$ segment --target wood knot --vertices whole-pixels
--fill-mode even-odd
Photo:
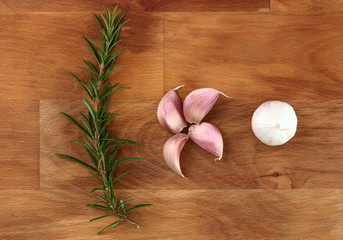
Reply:
[[[272,174],[274,175],[272,176],[276,177],[281,176],[281,173],[280,172],[276,172]]]

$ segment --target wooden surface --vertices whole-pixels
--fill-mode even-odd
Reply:
[[[270,5],[269,0],[243,0],[245,1],[237,0],[229,0],[231,1],[223,0],[210,0],[212,1],[204,0],[187,0],[189,1],[179,0],[170,1],[168,0],[147,0],[146,10],[151,11],[178,12],[206,12],[211,11],[211,12],[234,11],[264,11],[268,10]]]
[[[98,30],[91,14],[101,9],[102,4],[110,7],[113,1],[76,0],[70,1],[13,1],[1,0],[0,5],[0,79],[1,143],[0,166],[0,239],[238,239],[343,239],[343,233],[343,39],[343,2],[339,0],[330,1],[294,0],[205,1],[121,0],[115,1],[125,10],[130,21],[121,32],[122,47],[130,50],[118,58],[121,68],[111,77],[111,81],[133,87],[112,97],[117,101],[110,110],[122,114],[111,126],[116,136],[130,139],[142,143],[141,147],[124,147],[119,154],[125,156],[148,157],[149,161],[128,162],[119,167],[118,174],[128,170],[129,174],[117,183],[118,195],[123,198],[136,198],[138,203],[154,203],[153,207],[138,210],[130,216],[141,225],[139,231],[126,223],[97,237],[96,232],[111,220],[107,219],[89,223],[89,219],[99,216],[103,213],[94,209],[86,210],[85,205],[95,199],[87,194],[96,184],[87,171],[74,163],[54,156],[55,151],[85,158],[82,148],[71,142],[82,138],[77,129],[58,113],[64,111],[75,117],[82,110],[80,99],[86,96],[78,85],[67,73],[71,72],[84,76],[75,66],[82,65],[81,59],[90,57],[82,40],[83,35],[95,38]],[[181,155],[181,166],[187,179],[180,178],[165,165],[162,155],[163,144],[171,135],[160,127],[156,118],[156,110],[159,100],[168,89],[185,84],[178,92],[182,99],[193,89],[203,87],[214,87],[235,98],[231,100],[221,97],[205,120],[214,123],[221,130],[224,140],[224,158],[219,162],[214,162],[214,157],[188,141]],[[294,107],[299,121],[297,133],[291,141],[280,147],[269,147],[258,141],[251,131],[250,120],[254,111],[264,100],[284,100]]]
[[[0,175],[1,180],[0,189],[39,189],[39,115],[39,104],[38,100],[9,101],[1,100],[0,105],[1,112],[0,119],[2,126],[2,130],[0,131],[1,151],[1,160]]]
[[[165,13],[165,91],[175,86],[187,83],[185,87],[186,93],[199,86],[212,86],[237,99],[279,99],[283,100],[292,99],[335,99],[339,96],[343,96],[343,87],[342,83],[343,73],[341,66],[343,66],[343,33],[341,29],[343,22],[342,13],[305,13],[297,15],[292,15],[277,13],[238,13],[195,13]],[[195,39],[189,42],[190,38]]]

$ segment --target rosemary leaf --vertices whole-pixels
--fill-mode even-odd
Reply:
[[[137,205],[127,210],[126,209],[126,214],[127,214],[132,211],[139,208],[143,207],[152,206],[152,204],[140,204],[138,205]]]
[[[93,163],[95,167],[97,166],[95,158],[88,148],[84,147],[86,148],[84,148],[87,154]]]
[[[97,16],[93,13],[93,15],[99,25],[100,29],[103,29],[102,23],[101,22]]]
[[[125,172],[123,173],[117,177],[112,181],[112,184],[116,182],[119,178],[129,173],[127,172]]]
[[[135,157],[133,158],[121,158],[116,160],[116,161],[118,164],[121,163],[128,161],[139,160],[149,160],[145,158],[141,158]]]
[[[75,158],[67,155],[59,154],[55,153],[55,155],[69,159],[74,161],[92,170],[96,172],[97,172],[99,171],[95,168],[82,161]]]
[[[90,68],[92,72],[95,77],[98,77],[99,72],[98,71],[94,65],[90,62],[86,60],[82,59],[85,64]]]
[[[82,129],[80,130],[86,134],[91,137],[90,133],[86,130],[78,123],[70,116],[67,114],[62,112],[60,113],[66,117],[80,129]]]
[[[81,85],[85,90],[88,95],[92,100],[94,99],[94,95],[92,91],[88,88],[89,87],[78,78],[74,75],[75,74],[70,73]]]
[[[142,146],[141,145],[133,141],[123,139],[113,138],[105,138],[101,140],[106,140],[120,142],[127,143],[138,146]]]
[[[96,191],[101,191],[104,189],[100,188],[95,188],[91,190],[89,194],[90,195],[91,195]]]
[[[105,184],[104,183],[98,176],[91,172],[88,172],[95,177],[99,182],[100,180],[101,185],[102,183],[103,188],[105,188]]]
[[[121,220],[116,221],[116,222],[109,225],[105,227],[96,234],[98,235],[106,229],[110,227],[114,227],[118,225],[119,224],[125,220],[119,219]]]
[[[99,208],[105,210],[107,210],[107,207],[101,205],[95,204],[87,204],[88,209],[89,208],[92,207]],[[96,202],[99,203],[103,203],[103,201],[99,201],[101,202]]]
[[[88,221],[90,222],[98,220],[104,218],[112,216],[116,216],[112,214],[111,215],[107,215],[95,218],[94,218]]]

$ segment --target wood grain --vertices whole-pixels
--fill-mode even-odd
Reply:
[[[343,124],[339,122],[340,117],[338,113],[343,111],[343,100],[315,101],[292,100],[288,102],[295,108],[299,121],[298,130],[295,137],[285,145],[277,147],[266,146],[257,139],[252,132],[250,123],[253,112],[263,101],[234,100],[230,101],[221,97],[218,102],[205,120],[214,124],[220,129],[224,139],[224,156],[220,162],[215,162],[214,157],[189,141],[181,153],[181,167],[187,179],[181,178],[168,168],[163,160],[162,151],[164,143],[172,134],[164,131],[157,121],[155,113],[159,101],[146,101],[142,102],[128,101],[120,101],[113,107],[112,112],[118,112],[123,114],[113,123],[112,131],[115,137],[133,140],[141,143],[143,147],[127,146],[121,150],[120,157],[147,157],[149,161],[128,162],[118,167],[118,174],[129,170],[128,180],[119,182],[117,188],[124,189],[224,189],[277,188],[281,189],[298,188],[343,188],[343,163],[340,159],[343,153],[343,146],[340,138],[343,133]],[[40,106],[41,124],[41,188],[56,188],[60,189],[79,188],[83,186],[91,186],[95,184],[93,177],[83,168],[72,162],[53,156],[54,151],[88,159],[82,148],[71,142],[82,138],[81,134],[70,122],[57,114],[62,110],[78,118],[81,103],[77,101],[42,101]]]
[[[271,11],[274,12],[279,12],[292,13],[297,12],[304,13],[313,12],[322,12],[326,13],[331,12],[342,12],[343,10],[343,1],[341,0],[322,1],[314,0],[302,0],[300,4],[299,1],[295,0],[281,1],[283,0],[271,0],[270,3]]]
[[[13,100],[20,99],[81,99],[84,95],[82,88],[67,72],[72,72],[78,75],[81,79],[87,76],[75,66],[82,65],[82,58],[90,59],[91,55],[88,51],[86,44],[82,39],[83,34],[96,40],[98,31],[98,26],[90,13],[0,13],[0,45],[2,70],[0,74],[2,81],[2,86],[0,90],[0,98]],[[130,21],[123,30],[121,36],[126,39],[120,47],[130,51],[118,57],[122,67],[109,78],[116,82],[121,82],[122,86],[134,88],[124,96],[129,99],[148,99],[161,97],[163,89],[162,36],[162,13],[142,13],[134,12],[128,15]],[[118,92],[117,96],[122,97],[122,93]]]
[[[0,160],[0,190],[6,189],[10,190],[15,189],[39,189],[39,122],[38,124],[39,114],[38,101],[8,101],[0,100],[0,120],[2,127],[0,134],[1,151]]]
[[[144,11],[146,7],[146,0],[102,0],[100,4],[98,0],[86,0],[88,1],[80,0],[66,0],[52,1],[30,0],[24,0],[26,1],[18,0],[2,0],[0,3],[0,12],[76,12],[91,11],[89,12],[98,11],[103,11],[103,6],[115,6],[117,3],[120,7],[120,8],[126,11]]]
[[[213,0],[209,1],[205,0],[187,0],[189,1],[177,0],[172,1],[166,0],[148,0],[147,5],[147,11],[178,12],[209,12],[214,11],[212,12],[235,11],[269,11],[269,0],[247,0],[243,1],[237,0],[229,0],[231,1],[223,0]]]
[[[22,240],[49,239],[144,239],[230,239],[287,239],[318,239],[341,240],[343,235],[343,148],[342,144],[343,126],[342,120],[343,104],[343,33],[342,29],[343,17],[341,0],[327,1],[286,1],[272,0],[224,1],[220,0],[208,1],[120,0],[99,2],[94,0],[29,1],[3,0],[0,4],[0,56],[1,72],[0,105],[2,129],[0,136],[1,151],[0,158],[0,239]],[[114,186],[120,199],[136,198],[136,203],[154,203],[153,207],[139,209],[130,216],[142,226],[138,230],[125,223],[99,237],[95,234],[110,222],[109,218],[91,223],[87,221],[105,213],[94,209],[86,210],[85,204],[97,201],[87,193],[96,186],[96,180],[81,166],[53,154],[58,153],[70,154],[87,161],[82,148],[72,141],[83,138],[77,129],[58,112],[63,111],[77,118],[83,109],[80,99],[86,96],[76,82],[67,74],[71,71],[85,77],[76,67],[82,63],[81,58],[90,58],[82,39],[82,34],[96,39],[98,28],[90,13],[100,10],[103,3],[109,7],[117,3],[125,10],[130,21],[122,31],[122,49],[130,50],[116,60],[122,66],[109,80],[134,88],[120,92],[111,98],[117,102],[109,109],[122,115],[111,124],[112,135],[141,143],[142,147],[124,146],[118,156],[145,157],[150,161],[127,162],[120,165],[116,174],[130,172]],[[187,179],[179,177],[166,166],[162,156],[163,143],[172,135],[161,128],[156,119],[156,109],[164,91],[185,84],[178,92],[182,99],[193,89],[201,87],[215,87],[235,98],[220,98],[205,120],[218,126],[224,138],[224,158],[216,163],[214,157],[189,141],[181,153],[181,167]],[[279,147],[269,147],[261,143],[253,134],[250,127],[251,116],[256,108],[266,100],[282,99],[294,107],[299,120],[297,133],[291,141]]]
[[[202,87],[211,87],[216,88],[237,99],[334,99],[343,97],[343,72],[341,67],[343,63],[343,33],[340,27],[343,23],[343,14],[337,13],[304,14],[300,16],[259,13],[236,13],[190,13],[186,15],[181,13],[165,13],[165,91],[183,84],[188,93],[191,89]]]
[[[118,194],[125,199],[134,196],[142,203],[151,202],[155,206],[142,209],[133,214],[136,221],[140,223],[141,228],[137,229],[127,224],[123,224],[114,230],[110,229],[99,237],[95,235],[100,228],[114,221],[108,218],[89,223],[89,219],[102,214],[102,212],[94,209],[86,210],[85,204],[93,200],[82,191],[70,192],[63,190],[29,191],[24,192],[12,191],[0,191],[0,199],[2,203],[0,228],[7,231],[0,231],[0,238],[5,239],[21,240],[50,239],[82,239],[113,239],[113,235],[117,239],[188,239],[311,239],[321,239],[340,240],[342,235],[342,214],[343,190],[332,190],[227,190],[215,189],[210,190],[149,190],[119,191]]]

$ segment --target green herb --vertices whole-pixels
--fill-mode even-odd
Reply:
[[[125,51],[118,49],[114,50],[116,46],[120,41],[118,38],[121,28],[127,21],[123,21],[125,13],[119,14],[116,6],[112,13],[104,6],[105,15],[99,12],[100,17],[94,14],[95,19],[100,27],[100,33],[99,35],[101,42],[91,39],[87,37],[83,37],[95,59],[97,64],[95,65],[89,61],[82,59],[88,68],[78,67],[86,73],[89,77],[86,81],[82,81],[78,77],[71,73],[72,77],[78,81],[87,93],[89,99],[82,100],[88,111],[86,114],[81,113],[81,124],[65,113],[61,113],[82,131],[85,142],[75,141],[75,142],[82,145],[93,164],[92,166],[79,159],[69,156],[61,154],[55,154],[61,157],[67,158],[88,168],[90,174],[95,177],[100,186],[90,191],[90,194],[93,194],[100,200],[92,204],[87,204],[88,208],[92,207],[107,211],[105,215],[91,219],[90,222],[104,218],[115,216],[115,222],[100,230],[98,234],[110,227],[114,227],[123,222],[127,222],[134,225],[139,228],[138,224],[127,217],[128,213],[138,208],[152,206],[151,204],[140,204],[132,207],[128,207],[129,202],[133,201],[134,199],[124,201],[117,198],[114,192],[113,185],[117,180],[127,174],[127,171],[115,177],[115,170],[117,165],[124,162],[134,160],[147,160],[143,158],[115,158],[117,152],[120,146],[124,144],[131,144],[139,146],[139,144],[129,140],[114,138],[110,136],[110,130],[107,129],[108,124],[120,114],[110,113],[107,111],[109,107],[113,102],[109,102],[109,96],[113,93],[127,87],[118,87],[119,83],[112,86],[107,79],[110,74],[119,67],[114,65],[117,56]],[[102,194],[94,194],[96,192]]]

